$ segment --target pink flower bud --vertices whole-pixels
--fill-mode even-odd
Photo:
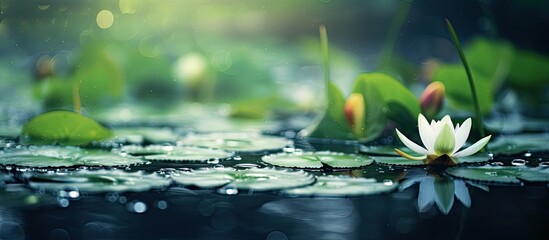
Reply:
[[[436,81],[428,85],[425,89],[420,98],[420,104],[423,112],[427,117],[432,119],[438,114],[442,107],[444,101],[445,89],[444,85],[440,82]]]
[[[354,93],[349,96],[346,102],[344,109],[344,113],[347,120],[351,128],[354,135],[357,136],[361,136],[363,128],[365,108],[363,95],[359,93]]]

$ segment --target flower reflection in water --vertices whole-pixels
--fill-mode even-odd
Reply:
[[[483,190],[488,191],[488,187],[471,183],[458,179],[453,179],[449,177],[443,176],[436,172],[432,172],[421,169],[413,169],[405,173],[404,180],[399,187],[399,191],[402,191],[419,182],[418,209],[419,212],[426,212],[432,208],[435,202],[440,212],[446,215],[450,212],[454,203],[454,195],[465,207],[469,208],[471,205],[471,199],[467,185],[468,184],[474,186]]]

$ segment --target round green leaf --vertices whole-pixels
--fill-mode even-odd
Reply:
[[[178,142],[178,145],[187,146],[195,146],[220,149],[242,153],[246,153],[268,151],[275,151],[280,150],[287,146],[292,145],[292,141],[282,137],[266,136],[254,133],[212,133],[210,134],[202,134],[190,135]]]
[[[231,168],[225,168],[219,169],[216,168],[212,169],[207,169],[195,170],[188,172],[180,172],[180,174],[171,176],[175,182],[184,185],[190,185],[202,188],[214,188],[229,185],[232,195],[239,190],[267,191],[299,187],[312,184],[315,180],[314,176],[303,171],[297,171],[279,170],[271,168],[254,168],[239,170]]]
[[[5,151],[0,156],[0,165],[12,165],[26,167],[60,167],[83,166],[128,166],[146,163],[138,158],[121,156],[113,153],[96,150],[85,150],[75,147],[68,147],[46,146],[37,147],[31,146],[31,147]]]
[[[154,188],[162,188],[171,185],[171,180],[157,174],[147,174],[141,171],[131,173],[120,170],[102,170],[96,171],[80,170],[66,173],[31,174],[27,176],[29,187],[35,189],[45,189],[54,191],[59,190],[71,190],[83,192],[126,192],[130,191],[134,192],[147,191]]]
[[[171,146],[151,145],[145,147],[139,146],[125,146],[120,149],[120,151],[131,155],[144,156],[144,158],[148,160],[169,161],[190,161],[205,162],[213,160],[226,160],[234,156],[235,153],[217,149],[197,147]]]
[[[92,119],[83,116],[74,112],[69,111],[59,110],[38,115],[25,124],[22,130],[22,140],[24,143],[37,144],[50,144],[73,145],[84,145],[94,141],[105,139],[112,136],[112,132],[99,124]]]
[[[263,156],[262,161],[275,166],[295,168],[315,169],[319,169],[326,165],[332,168],[357,168],[369,165],[373,163],[373,158],[363,155],[348,154],[336,152],[322,151],[320,152],[304,152],[282,153]]]
[[[291,195],[304,196],[354,196],[371,195],[391,192],[397,188],[398,184],[393,182],[381,183],[378,182],[374,179],[356,178],[344,177],[322,176],[317,178],[316,184],[310,186],[285,190],[284,192]]]

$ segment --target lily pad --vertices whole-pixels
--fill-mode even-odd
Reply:
[[[317,178],[317,182],[313,185],[305,187],[286,190],[284,192],[291,195],[306,196],[354,196],[371,195],[391,192],[397,188],[398,184],[393,182],[381,183],[373,179],[342,177],[322,176]]]
[[[167,128],[137,127],[139,128],[124,128],[114,129],[114,140],[119,141],[124,140],[124,142],[129,142],[135,144],[140,144],[146,141],[154,143],[160,143],[175,142],[178,138],[177,134],[174,133],[171,129]]]
[[[361,145],[359,149],[360,152],[363,153],[374,156],[400,156],[395,152],[394,147],[395,146],[385,145],[372,145],[374,146]],[[398,149],[408,154],[413,155],[418,154],[408,148],[407,147],[399,146]]]
[[[319,169],[326,165],[333,168],[357,168],[369,165],[373,163],[373,158],[363,155],[348,154],[336,152],[321,151],[319,152],[304,152],[282,153],[263,156],[262,161],[275,166],[295,168],[314,169]]]
[[[105,139],[112,136],[112,132],[102,126],[94,120],[71,111],[59,110],[38,115],[25,124],[22,130],[22,142],[32,144],[50,144],[73,145],[84,145],[94,141]]]
[[[96,171],[82,170],[65,173],[30,174],[26,176],[28,180],[29,187],[34,189],[59,190],[72,190],[82,192],[136,192],[147,191],[154,188],[163,188],[171,185],[171,180],[157,174],[147,174],[141,171],[131,173],[120,170],[102,170]]]
[[[521,180],[529,182],[549,182],[549,168],[545,167],[539,167],[533,168],[522,166],[491,166],[485,165],[487,166],[473,167],[475,166],[459,167],[446,169],[446,171],[449,175],[470,180],[490,182],[508,184],[520,184]]]
[[[488,149],[493,152],[497,154],[515,154],[528,151],[549,151],[549,145],[546,143],[549,142],[549,134],[520,134],[518,135],[502,135],[498,137],[493,141],[488,144]]]
[[[172,176],[176,183],[194,186],[201,188],[215,188],[227,185],[231,187],[232,191],[244,190],[265,191],[277,190],[291,188],[300,187],[312,184],[315,180],[314,176],[304,171],[297,171],[279,170],[272,168],[254,168],[238,170],[232,168],[214,169],[207,169],[195,170],[188,172],[179,172],[181,174]]]
[[[36,147],[32,146],[30,147],[6,151],[0,155],[0,165],[12,165],[26,167],[61,167],[84,166],[127,166],[140,164],[144,164],[145,162],[138,158],[121,156],[110,152],[95,150],[84,150],[77,147],[68,147],[46,146]]]
[[[225,160],[235,156],[234,152],[230,152],[222,150],[216,149],[197,147],[171,146],[150,145],[145,147],[137,146],[125,146],[121,148],[121,152],[125,152],[131,155],[137,156],[141,155],[147,160],[170,161],[189,161],[206,162],[212,160]]]
[[[375,161],[378,163],[391,165],[414,166],[426,165],[423,161],[415,160],[409,160],[405,158],[399,156],[397,157],[388,157],[378,156],[380,157],[375,157]],[[458,164],[471,163],[477,163],[486,162],[490,160],[490,156],[482,154],[477,154],[479,155],[475,155],[466,157],[462,157],[458,158]]]
[[[183,146],[195,146],[220,149],[242,153],[246,153],[268,151],[275,151],[280,150],[287,146],[292,145],[293,141],[281,137],[267,136],[255,133],[212,133],[210,134],[196,134],[190,135],[178,142],[178,145]]]

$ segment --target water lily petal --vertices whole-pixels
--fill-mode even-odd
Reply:
[[[434,151],[436,155],[438,155],[451,154],[455,146],[455,135],[454,137],[453,127],[445,123],[441,130],[439,134],[436,138],[434,146]]]
[[[399,191],[402,191],[414,185],[414,184],[422,182],[425,178],[426,177],[416,177],[414,178],[410,178],[405,180],[400,183],[399,187]]]
[[[461,201],[463,205],[469,208],[471,205],[471,200],[469,192],[467,187],[464,181],[460,180],[454,180],[455,190],[455,196]]]
[[[441,120],[440,122],[444,123],[442,124],[448,124],[452,130],[453,128],[454,130],[454,126],[453,124],[450,116],[449,115],[445,115]]]
[[[428,154],[428,151],[422,147],[410,140],[405,136],[397,129],[396,130],[397,136],[398,136],[405,146],[416,152],[424,155]]]
[[[429,153],[434,153],[434,144],[436,136],[435,136],[433,131],[426,118],[421,114],[419,114],[418,119],[418,125],[420,136],[421,139],[425,147]]]
[[[420,212],[424,212],[430,209],[435,200],[435,193],[434,178],[432,177],[426,177],[421,182],[419,187],[418,204],[418,208]]]
[[[487,144],[491,137],[491,135],[488,136],[483,138],[478,141],[472,145],[467,148],[460,151],[452,155],[455,157],[464,157],[469,156],[477,152],[481,149]]]
[[[438,178],[440,179],[435,179],[434,185],[435,195],[435,201],[439,209],[443,214],[447,215],[450,211],[453,205],[454,201],[455,188],[454,181],[450,179],[442,179]]]
[[[468,118],[463,123],[461,127],[457,127],[456,131],[455,132],[455,146],[452,152],[452,154],[458,151],[465,143],[469,135],[471,127],[471,120],[472,119]]]

